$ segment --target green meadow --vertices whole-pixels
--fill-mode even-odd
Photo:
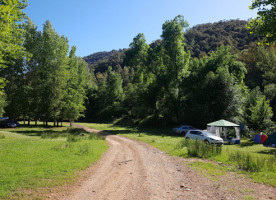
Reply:
[[[53,128],[49,128],[29,126],[30,127],[22,127],[14,129],[0,129],[0,199],[31,199],[28,195],[32,195],[36,189],[56,186],[74,180],[79,171],[83,170],[96,161],[99,160],[103,152],[107,150],[108,146],[106,141],[102,138],[93,134],[86,133],[82,130],[70,129],[67,130],[67,127]],[[26,191],[32,191],[27,195]]]

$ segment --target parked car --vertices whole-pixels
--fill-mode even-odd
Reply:
[[[4,121],[0,121],[0,128],[15,128],[19,126],[20,125],[17,121],[11,120],[2,120]]]
[[[185,138],[187,139],[191,139],[203,141],[207,143],[221,145],[224,143],[223,139],[220,137],[216,136],[213,134],[207,131],[199,130],[190,130],[186,133]]]
[[[181,134],[185,134],[190,130],[194,130],[195,128],[191,126],[187,125],[181,125],[175,128],[173,128],[173,132]]]

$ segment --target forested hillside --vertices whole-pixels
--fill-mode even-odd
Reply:
[[[221,21],[214,23],[201,24],[193,27],[187,30],[184,34],[185,50],[190,52],[192,57],[201,57],[206,55],[210,52],[215,50],[222,45],[231,46],[231,51],[237,53],[249,47],[250,43],[257,41],[257,36],[250,34],[246,27],[249,21],[241,20],[228,20],[224,21]],[[103,72],[107,70],[109,65],[113,68],[117,65],[124,67],[123,61],[124,53],[127,49],[122,50],[114,50],[107,52],[98,52],[90,55],[83,58],[88,64],[90,68],[95,69],[95,72]],[[158,40],[150,44],[151,47],[153,47],[162,40]]]
[[[169,125],[181,123],[185,123],[204,128],[208,122],[223,118],[245,124],[250,128],[261,129],[272,127],[276,112],[275,99],[275,77],[273,78],[276,60],[274,46],[264,47],[257,45],[257,36],[251,35],[246,28],[247,21],[238,20],[222,21],[215,23],[204,24],[196,26],[184,32],[187,22],[179,15],[174,19],[163,24],[163,32],[160,39],[150,44],[146,43],[144,34],[138,34],[133,40],[128,49],[117,51],[108,52],[104,58],[93,63],[90,67],[94,72],[95,87],[90,92],[87,103],[86,120],[114,120],[118,123],[133,125]],[[92,61],[86,56],[87,63]]]
[[[207,55],[209,52],[214,51],[221,45],[230,46],[232,47],[232,51],[236,53],[240,51],[248,48],[250,43],[256,41],[257,37],[254,35],[250,34],[246,27],[249,21],[239,20],[231,20],[227,21],[221,21],[214,23],[201,24],[193,27],[186,32],[184,36],[186,45],[185,49],[190,51],[192,57],[201,57]]]
[[[76,120],[83,116],[82,120],[91,121],[114,121],[121,124],[140,126],[171,126],[177,124],[189,124],[202,128],[206,128],[206,123],[221,119],[231,120],[254,130],[270,130],[275,128],[276,114],[276,50],[274,42],[261,46],[257,43],[264,43],[262,38],[250,34],[246,27],[247,21],[231,20],[199,25],[187,30],[188,23],[181,14],[170,20],[165,21],[162,27],[161,38],[150,44],[146,44],[146,36],[142,33],[137,34],[127,49],[108,52],[101,52],[85,57],[86,62],[76,56],[76,46],[72,47],[70,51],[68,40],[65,36],[60,36],[54,29],[50,22],[46,20],[42,31],[38,31],[36,26],[22,11],[26,6],[26,2],[22,0],[14,4],[1,3],[1,15],[8,19],[1,24],[0,36],[0,115],[8,116],[13,119],[21,119],[51,121]],[[13,15],[4,11],[9,9],[15,11]]]

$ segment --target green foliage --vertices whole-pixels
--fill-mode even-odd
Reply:
[[[100,159],[103,152],[107,150],[108,146],[106,141],[102,140],[82,140],[68,144],[65,137],[54,139],[42,139],[39,137],[34,137],[22,135],[27,132],[30,135],[36,135],[42,132],[50,134],[51,129],[30,127],[28,128],[18,128],[12,131],[16,133],[6,132],[1,132],[5,137],[5,139],[0,140],[0,175],[1,179],[0,198],[7,199],[13,199],[14,192],[20,195],[26,195],[29,200],[29,195],[33,195],[38,188],[49,188],[69,182],[73,180],[77,176],[78,172],[85,169],[93,163]],[[55,128],[56,133],[57,132],[63,133],[63,128]]]
[[[130,49],[125,52],[124,64],[132,67],[136,70],[140,67],[144,65],[146,61],[147,56],[147,52],[149,48],[149,46],[150,45],[146,44],[146,40],[144,35],[143,33],[139,33],[136,37],[133,38],[133,42],[129,45],[130,47]]]
[[[247,27],[251,32],[251,33],[260,35],[264,37],[265,39],[263,43],[268,44],[275,44],[276,40],[276,17],[275,19],[276,11],[276,2],[273,0],[254,0],[249,8],[252,10],[258,8],[258,10],[257,14],[259,15],[257,18],[253,19],[249,22]]]
[[[13,62],[13,60],[17,59],[24,55],[23,39],[24,31],[21,25],[22,21],[25,19],[25,15],[23,12],[23,10],[27,5],[25,0],[2,0],[0,3],[0,75],[0,117],[3,113],[3,109],[6,104],[5,99],[6,101],[4,88],[7,84],[6,75],[3,71]]]
[[[87,70],[86,72],[87,67],[86,63],[78,58],[77,58],[75,54],[76,50],[76,46],[73,46],[70,52],[69,59],[68,71],[70,75],[70,76],[67,80],[67,84],[65,89],[66,91],[62,101],[63,101],[62,109],[61,118],[67,120],[72,121],[76,120],[83,115],[85,108],[84,104],[86,96],[86,82],[89,81],[89,77],[87,77],[86,73],[89,74]]]
[[[37,27],[29,19],[24,25],[24,47],[28,53],[23,57],[14,61],[9,67],[4,70],[5,76],[8,82],[5,88],[8,103],[5,109],[7,116],[14,119],[19,118],[36,120],[41,119],[45,121],[51,120],[56,121],[68,120],[72,121],[76,120],[83,115],[85,108],[86,91],[91,87],[91,76],[88,70],[87,64],[80,58],[75,56],[76,48],[73,46],[68,58],[68,54],[69,47],[68,39],[63,36],[59,36],[55,31],[49,21],[44,24],[43,31],[37,31]]]
[[[248,48],[249,44],[257,40],[256,36],[250,34],[246,27],[248,22],[244,20],[225,20],[213,23],[200,24],[195,26],[191,28],[186,31],[184,36],[186,45],[184,50],[190,51],[192,58],[201,58],[208,55],[210,52],[218,50],[216,49],[223,45],[227,46],[231,46],[232,53],[236,53],[243,50]]]
[[[219,146],[208,144],[208,143],[197,140],[191,140],[184,139],[179,143],[180,147],[185,147],[187,148],[188,156],[191,157],[208,158],[217,156],[221,154],[221,149],[223,149]]]
[[[0,117],[2,117],[5,111],[4,112],[4,108],[6,104],[6,96],[3,92],[1,95],[0,93]]]
[[[273,186],[276,187],[276,181],[275,177],[276,173],[275,168],[276,157],[276,152],[275,148],[266,147],[260,144],[256,144],[249,139],[241,139],[241,144],[237,145],[224,145],[220,147],[215,147],[208,146],[206,151],[210,151],[213,156],[207,158],[224,164],[222,165],[214,165],[213,167],[209,164],[203,165],[204,169],[209,168],[208,173],[214,172],[215,173],[221,173],[220,170],[227,171],[232,171],[237,172],[238,160],[230,159],[231,155],[235,155],[237,151],[238,153],[243,155],[241,156],[243,160],[238,162],[248,162],[245,160],[253,160],[254,163],[260,164],[259,171],[252,172],[243,170],[242,172],[253,179],[257,182]],[[145,142],[165,152],[170,155],[175,156],[188,157],[188,152],[186,147],[183,148],[183,136],[177,135],[173,135],[170,128],[142,128],[124,127],[116,125],[110,124],[81,123],[80,123],[82,125],[93,128],[116,134],[119,134],[129,138]],[[246,158],[248,153],[252,158]],[[219,172],[215,172],[219,169]]]
[[[251,41],[256,41],[255,37],[247,33],[245,26],[247,22],[238,20],[222,21],[212,24],[199,25],[185,32],[184,31],[188,24],[181,15],[167,21],[163,24],[161,39],[147,45],[144,34],[138,34],[125,52],[124,61],[117,59],[117,64],[110,62],[111,57],[117,53],[121,59],[123,51],[111,53],[108,59],[108,51],[104,60],[107,69],[104,73],[94,73],[96,86],[90,91],[87,114],[87,119],[100,120],[108,120],[117,118],[119,123],[124,123],[125,118],[129,125],[138,124],[142,126],[166,126],[184,122],[199,127],[205,127],[208,122],[224,118],[230,120],[239,121],[251,126],[251,108],[256,105],[256,100],[252,103],[247,104],[250,100],[250,91],[246,88],[247,83],[250,89],[260,86],[262,91],[268,96],[274,113],[274,87],[274,47],[265,49],[251,45],[249,50],[245,50]],[[193,50],[198,51],[197,55],[200,59],[190,59],[190,53],[184,50],[191,50],[192,55],[196,54]],[[199,50],[190,46],[192,39],[194,44],[206,48]],[[244,50],[239,56],[232,53],[238,52]],[[201,51],[205,51],[205,56],[199,56]],[[227,43],[230,47],[220,46]],[[209,46],[203,45],[203,39]],[[119,100],[111,101],[119,96]],[[122,83],[117,80],[123,79]],[[187,42],[186,47],[183,41]],[[107,63],[111,65],[109,69]],[[131,74],[129,69],[133,70]],[[225,41],[221,41],[224,37]]]
[[[244,94],[244,98],[243,105],[241,111],[241,122],[246,125],[250,128],[252,128],[255,130],[262,131],[267,130],[273,126],[273,121],[272,123],[271,119],[273,115],[272,109],[270,106],[269,100],[267,100],[265,95],[263,95],[258,87],[251,91],[247,90],[246,90]]]
[[[19,58],[23,53],[24,48],[22,46],[23,40],[23,36],[24,32],[22,28],[22,27],[18,25],[25,19],[25,14],[23,13],[23,9],[27,6],[26,1],[27,0],[4,0],[0,1],[0,17],[1,15],[0,22],[0,67],[6,67],[9,62],[9,58],[16,59],[14,58]],[[0,83],[0,88],[2,86],[1,81]]]
[[[240,107],[241,96],[239,87],[242,87],[244,74],[246,70],[244,66],[241,62],[238,62],[236,56],[231,53],[229,47],[221,47],[215,52],[211,53],[209,57],[205,57],[200,59],[195,59],[190,63],[191,75],[183,82],[180,93],[181,95],[185,95],[181,102],[181,119],[199,127],[204,127],[208,123],[220,119],[234,119],[238,114]]]
[[[274,171],[276,170],[276,169],[275,165],[276,161],[275,157],[271,157],[271,159],[267,159],[266,157],[256,156],[255,154],[242,152],[243,151],[235,151],[229,153],[229,160],[231,161],[235,161],[240,169],[242,169],[251,172],[258,172],[267,170]]]
[[[271,119],[273,115],[272,109],[269,104],[269,100],[266,100],[266,97],[264,96],[256,99],[256,104],[250,108],[251,113],[250,120],[252,124],[252,127],[256,130],[263,130],[270,127],[273,123],[271,120]]]

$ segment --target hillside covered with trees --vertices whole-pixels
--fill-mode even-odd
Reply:
[[[91,91],[87,103],[86,120],[112,120],[117,119],[117,123],[143,125],[171,125],[185,122],[200,127],[205,127],[206,123],[223,118],[245,124],[250,128],[261,129],[268,127],[272,127],[275,120],[275,97],[270,94],[274,93],[275,79],[271,77],[275,69],[275,46],[262,47],[256,44],[261,40],[255,35],[250,34],[246,26],[249,22],[241,20],[234,20],[198,25],[184,32],[187,23],[180,15],[173,20],[164,22],[161,39],[147,45],[144,34],[138,34],[130,45],[129,49],[109,52],[100,52],[106,56],[100,60],[93,59],[93,54],[83,59],[91,63],[90,67],[94,73],[95,88]],[[173,33],[173,29],[179,31]]]
[[[69,48],[68,39],[64,36],[60,36],[54,29],[49,20],[44,23],[42,31],[38,31],[36,26],[22,11],[26,5],[25,1],[18,0],[16,4],[8,4],[1,2],[1,16],[8,19],[2,21],[0,32],[1,39],[0,52],[0,115],[8,116],[13,119],[20,119],[50,121],[73,121],[80,118],[87,121],[113,121],[119,124],[139,126],[170,126],[181,123],[190,124],[200,128],[206,127],[206,123],[221,119],[230,120],[244,125],[255,130],[271,129],[275,128],[276,114],[276,50],[273,42],[263,46],[258,45],[263,39],[264,35],[257,33],[253,36],[248,30],[249,26],[247,21],[238,20],[220,21],[216,23],[202,24],[188,29],[188,23],[181,14],[170,20],[164,21],[161,38],[150,44],[146,43],[145,35],[141,32],[134,37],[128,49],[108,52],[99,52],[83,58],[76,57],[76,47]],[[10,15],[10,10],[15,13]]]

